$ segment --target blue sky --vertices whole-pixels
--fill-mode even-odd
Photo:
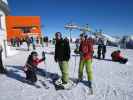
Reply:
[[[105,33],[112,35],[118,35],[133,34],[133,0],[8,0],[12,15],[32,16],[41,16],[41,22],[44,27],[42,29],[43,33],[44,33],[49,36],[54,36],[54,33],[58,31],[62,32],[65,36],[68,35],[68,30],[65,30],[64,28],[64,24],[68,23],[71,21],[79,25],[89,24],[90,27],[94,30],[98,29],[102,29]],[[73,35],[71,36],[77,36],[81,33],[78,31],[73,31],[72,33]]]

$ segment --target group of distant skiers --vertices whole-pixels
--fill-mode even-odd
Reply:
[[[80,37],[80,44],[75,47],[77,47],[74,52],[76,53],[74,54],[80,55],[80,60],[79,64],[78,77],[77,83],[82,81],[83,79],[83,72],[85,66],[86,68],[86,70],[88,82],[88,86],[92,94],[93,94],[92,84],[93,76],[93,68],[92,61],[93,63],[93,58],[94,48],[93,50],[94,41],[92,38],[87,36],[87,34],[81,34]],[[55,62],[57,62],[59,66],[60,70],[62,74],[62,75],[61,79],[56,81],[56,84],[59,85],[60,85],[65,88],[69,86],[70,85],[68,85],[70,81],[69,76],[69,62],[71,55],[70,56],[71,52],[70,45],[68,39],[64,39],[63,40],[62,35],[60,32],[56,32],[58,33],[55,33],[55,53],[54,58]],[[32,83],[34,83],[37,81],[36,72],[38,64],[42,62],[43,60],[44,62],[46,58],[45,55],[44,51],[43,54],[42,60],[38,58],[38,53],[34,51],[29,55],[29,56],[26,63],[24,67],[24,71],[26,74],[26,80],[27,80]],[[119,49],[118,51],[114,51],[111,55],[113,61],[117,61],[121,63],[125,63],[129,60],[121,56],[121,53]],[[103,60],[104,58],[105,60],[106,48],[106,44],[103,43],[105,42],[100,42],[98,46],[98,52],[97,50],[98,59],[101,59],[101,55]],[[2,47],[0,44],[0,73],[4,73],[6,72],[3,66],[2,61]]]
[[[32,36],[32,37],[18,38],[19,37],[13,38],[12,37],[9,41],[11,45],[11,46],[15,47],[19,47],[25,42],[27,45],[28,50],[27,48],[28,52],[30,48],[30,45],[32,45],[34,51],[36,49],[36,45],[40,45],[40,46],[44,47],[44,42],[46,45],[47,46],[48,46],[48,42],[49,40],[47,36],[45,37],[39,37],[41,38],[38,37],[36,38]]]

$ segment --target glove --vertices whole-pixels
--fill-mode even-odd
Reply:
[[[69,61],[70,57],[70,55],[67,55],[66,60]]]
[[[25,73],[28,69],[25,65],[23,68],[23,69]]]
[[[44,62],[46,59],[46,57],[41,58],[43,59]]]
[[[74,52],[75,54],[79,54],[80,53],[78,49],[75,49]]]

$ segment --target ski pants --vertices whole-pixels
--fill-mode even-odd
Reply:
[[[92,64],[92,60],[91,59],[89,60],[80,60],[79,68],[79,72],[78,76],[80,80],[82,80],[84,67],[85,65],[87,74],[88,81],[92,81],[93,79],[93,71]]]
[[[27,70],[26,73],[26,80],[28,80],[34,83],[37,81],[37,78],[35,70]]]
[[[68,67],[69,69],[68,61],[60,61],[58,62],[62,75],[62,82],[64,83],[68,83],[69,79]]]
[[[102,52],[102,56],[104,60],[105,58],[105,52]]]

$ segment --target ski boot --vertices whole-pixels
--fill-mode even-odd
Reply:
[[[90,81],[88,81],[88,85],[87,83],[89,90],[89,95],[93,95],[94,93],[92,85],[92,82]]]

